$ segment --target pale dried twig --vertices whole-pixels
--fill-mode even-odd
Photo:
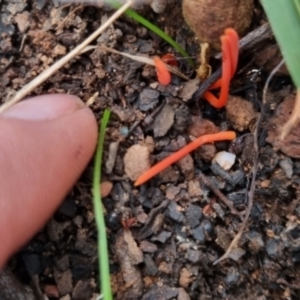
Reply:
[[[269,75],[266,81],[263,91],[263,105],[265,105],[267,101],[266,98],[267,100],[267,93],[270,82],[276,73],[284,63],[284,59],[282,59],[278,64],[278,65],[274,67],[274,68]]]
[[[237,247],[239,241],[246,227],[253,206],[253,202],[255,189],[255,183],[258,167],[259,146],[258,145],[258,132],[262,117],[264,115],[263,110],[264,112],[264,106],[262,105],[260,114],[257,120],[255,129],[253,133],[254,143],[254,154],[252,172],[251,170],[252,176],[251,181],[250,188],[248,192],[248,205],[246,209],[245,217],[237,233],[224,254],[218,259],[213,263],[215,265],[224,260],[230,257],[232,250]],[[263,91],[263,97],[262,101],[264,105],[266,102],[266,96],[269,84],[274,75],[283,64],[285,60],[282,60],[272,71],[266,81]],[[300,105],[299,105],[298,109],[300,109]],[[297,102],[295,105],[296,106]],[[297,117],[298,119],[298,114]]]
[[[281,131],[280,138],[282,140],[289,134],[293,127],[294,127],[299,123],[300,119],[300,89],[297,89],[297,92],[295,100],[295,104],[291,115],[289,119],[283,127]]]
[[[248,193],[248,207],[247,205],[245,216],[243,221],[237,233],[224,254],[218,259],[213,263],[215,265],[224,260],[230,257],[230,255],[233,249],[237,247],[238,242],[240,239],[246,227],[253,205],[254,194],[255,188],[255,183],[258,166],[258,157],[259,153],[258,140],[258,132],[262,114],[260,114],[258,118],[256,123],[256,127],[253,134],[254,140],[254,160],[252,170],[252,177],[250,187],[250,189]]]
[[[280,135],[280,139],[282,140],[289,134],[293,127],[297,125],[300,120],[300,89],[298,89],[297,92],[295,100],[295,104],[293,110],[293,111],[289,119],[286,123],[282,128]],[[263,90],[263,103],[265,106],[266,102],[266,97],[269,85],[270,82],[275,74],[280,68],[284,63],[284,59],[282,59],[278,65],[274,68],[268,77],[266,81],[266,83]]]
[[[5,110],[18,102],[25,97],[37,87],[45,81],[73,58],[77,55],[81,53],[84,48],[95,39],[106,29],[132,5],[133,0],[129,0],[121,7],[102,25],[84,41],[69,53],[62,58],[39,75],[15,94],[14,97],[0,107],[0,114]]]
[[[84,49],[83,49],[82,53],[90,50],[99,48],[100,49],[109,52],[121,55],[125,57],[127,57],[133,60],[146,64],[150,65],[155,66],[153,59],[145,56],[133,55],[123,52],[121,52],[112,48],[102,45],[100,46],[89,46]],[[182,78],[186,80],[190,80],[190,79],[178,70],[175,68],[166,64],[167,69],[172,73],[177,75]]]

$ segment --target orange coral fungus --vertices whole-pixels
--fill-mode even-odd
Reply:
[[[237,33],[234,29],[227,28],[224,35],[221,36],[222,50],[222,78],[215,82],[209,89],[213,89],[221,87],[220,95],[218,100],[210,91],[206,91],[203,96],[211,105],[217,108],[221,108],[225,106],[227,102],[229,91],[229,84],[236,70],[238,61],[239,42],[238,41],[239,39]]]
[[[161,161],[152,167],[140,176],[136,181],[134,185],[138,186],[144,183],[168,167],[182,158],[202,145],[208,143],[212,143],[218,141],[229,140],[233,140],[236,136],[235,132],[231,131],[224,131],[226,132],[221,132],[213,134],[209,134],[199,137],[184,147]]]

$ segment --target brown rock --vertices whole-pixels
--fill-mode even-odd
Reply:
[[[179,167],[181,171],[188,180],[193,179],[194,177],[194,162],[192,156],[188,154],[177,162],[177,164]]]
[[[199,180],[195,179],[188,182],[188,192],[191,198],[192,197],[198,197],[203,196],[204,193],[203,192],[202,188],[201,188]]]
[[[144,252],[150,253],[154,253],[156,252],[158,248],[157,247],[154,243],[149,242],[145,240],[143,242],[142,240],[139,246],[140,249]]]
[[[167,187],[166,192],[166,198],[170,200],[175,200],[176,196],[178,195],[180,191],[180,187],[172,185],[171,185]]]
[[[228,120],[236,130],[241,131],[243,131],[249,128],[249,127],[256,118],[257,117],[257,113],[255,111],[253,106],[250,102],[245,100],[240,97],[229,96],[228,102],[226,108],[226,115]]]
[[[119,230],[119,231],[116,237],[115,248],[116,254],[120,267],[120,273],[123,279],[124,283],[126,287],[126,291],[123,297],[118,299],[139,299],[142,294],[143,290],[143,284],[142,279],[141,272],[137,265],[143,261],[143,254],[141,250],[137,247],[136,243],[131,234],[130,230]],[[120,289],[120,286],[117,287]]]
[[[203,119],[200,117],[192,116],[191,121],[192,122],[187,131],[188,131],[188,134],[193,136],[195,137],[199,137],[206,134],[210,134],[219,132],[219,129],[215,124],[208,120],[204,119]]]
[[[45,285],[43,289],[45,294],[49,297],[52,298],[59,298],[59,292],[56,285],[52,285],[49,284]]]
[[[282,55],[278,45],[276,44],[272,44],[268,43],[256,56],[255,54],[255,61],[254,59],[255,64],[261,67],[264,67],[264,70],[268,73],[269,73],[279,64],[282,59]],[[277,76],[282,76],[282,75],[286,76],[290,75],[285,64],[284,63],[274,75]]]
[[[180,273],[179,284],[182,287],[186,287],[184,288],[188,287],[189,284],[194,281],[193,275],[192,274],[188,269],[184,268],[183,267]]]
[[[133,181],[134,181],[142,174],[147,170],[150,168],[150,154],[148,148],[144,146],[140,145],[137,144],[130,147],[125,155],[124,160],[125,172],[129,178]]]
[[[101,183],[100,186],[101,197],[105,198],[106,197],[109,195],[113,187],[113,186],[112,182],[108,181],[105,181]]]
[[[177,300],[189,300],[191,299],[187,292],[182,288],[179,288],[178,291],[179,291]]]
[[[171,166],[160,172],[158,176],[159,180],[160,183],[164,183],[177,182],[177,181],[179,178],[179,172],[175,171],[172,166]]]
[[[95,282],[94,284],[93,280],[79,280],[74,287],[72,294],[72,298],[73,300],[88,299],[92,299],[93,294],[95,291]]]
[[[29,28],[30,24],[29,19],[30,15],[28,11],[23,11],[25,12],[20,13],[15,16],[15,22],[16,22],[20,32],[23,33]]]
[[[282,126],[286,123],[290,116],[293,110],[295,101],[295,95],[290,95],[285,97],[284,101],[278,106],[274,117],[270,119],[268,127],[268,136],[266,140],[267,142],[271,143],[276,151],[279,150],[291,157],[296,158],[300,158],[300,125],[295,126],[291,131],[282,142],[279,138],[281,132]]]
[[[223,33],[225,28],[233,28],[237,31],[239,35],[243,35],[251,23],[253,11],[253,0],[228,0],[224,1],[208,0],[183,0],[182,5],[183,15],[187,24],[194,32],[201,42],[208,42],[215,48],[220,49],[220,37]]]
[[[155,138],[156,137],[161,137],[165,135],[172,126],[174,122],[175,111],[174,110],[172,106],[168,104],[167,103],[157,115],[155,118],[153,128]]]
[[[57,285],[58,290],[60,295],[63,296],[67,294],[72,292],[73,288],[72,281],[72,274],[70,269],[67,270],[63,272],[59,272],[59,271],[55,269],[54,272],[54,278]]]
[[[158,270],[164,273],[168,274],[172,274],[173,270],[173,266],[172,263],[168,263],[164,261],[163,262],[162,261],[158,267]]]
[[[206,162],[211,162],[215,155],[216,155],[217,151],[216,146],[213,144],[205,144],[200,147],[201,148],[196,149],[195,153],[202,159]]]
[[[60,44],[57,44],[54,48],[52,54],[53,52],[53,56],[60,56],[65,55],[67,50],[66,51],[66,47]]]

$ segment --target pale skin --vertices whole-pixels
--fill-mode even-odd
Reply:
[[[92,157],[96,146],[97,138],[97,123],[93,114],[77,97],[68,95],[48,95],[33,98],[22,102],[9,109],[0,115],[0,172],[1,176],[0,185],[0,239],[1,243],[0,256],[0,271],[10,256],[14,253],[40,230],[55,211],[76,182]]]

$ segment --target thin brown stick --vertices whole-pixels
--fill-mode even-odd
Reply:
[[[255,129],[253,133],[254,143],[254,158],[253,165],[251,173],[252,173],[252,177],[250,186],[250,190],[248,192],[248,205],[246,211],[245,217],[237,233],[226,251],[223,256],[222,256],[217,260],[213,263],[215,265],[224,260],[228,258],[231,252],[237,245],[246,227],[253,206],[253,202],[255,189],[255,182],[257,173],[258,165],[259,148],[258,145],[258,132],[262,118],[264,114],[264,106],[261,106],[261,113],[257,120]],[[283,59],[272,71],[266,81],[263,91],[263,97],[262,101],[265,105],[266,101],[267,92],[269,84],[274,75],[278,70],[284,62]]]
[[[80,54],[83,49],[95,39],[115,21],[119,17],[123,14],[125,10],[129,8],[132,4],[134,0],[129,0],[121,7],[102,25],[84,41],[69,53],[62,58],[46,70],[39,75],[15,94],[14,97],[0,107],[0,114],[5,110],[18,102],[25,97],[37,87],[45,81],[51,76],[59,69],[62,67],[78,54]]]
[[[243,212],[240,212],[236,210],[232,202],[217,188],[214,185],[203,173],[200,173],[198,176],[201,182],[205,185],[221,200],[230,210],[232,214],[236,215],[241,217],[243,214]]]
[[[252,177],[250,187],[250,189],[248,193],[248,207],[247,205],[245,216],[243,221],[238,231],[225,253],[218,259],[212,264],[215,265],[224,260],[228,258],[231,252],[237,245],[245,229],[253,206],[254,193],[255,189],[255,182],[257,173],[258,165],[258,157],[259,153],[258,140],[258,131],[261,119],[261,113],[257,121],[255,130],[253,134],[254,140],[254,153],[255,153],[253,165],[252,170]]]

